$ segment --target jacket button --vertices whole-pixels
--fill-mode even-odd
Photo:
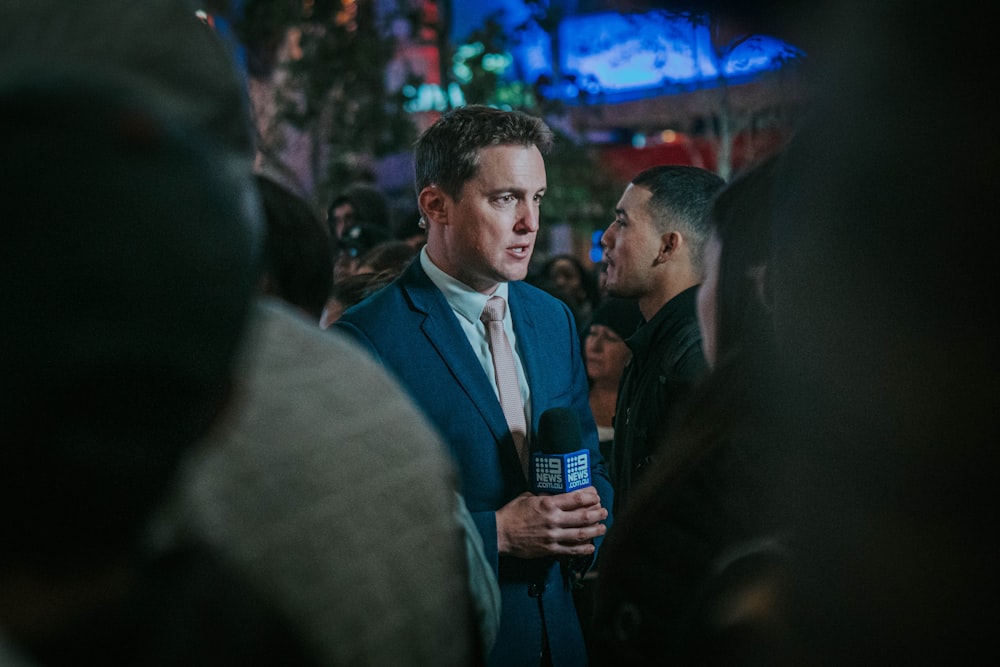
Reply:
[[[528,589],[528,593],[530,597],[538,597],[539,593],[539,586],[534,583],[530,584]]]

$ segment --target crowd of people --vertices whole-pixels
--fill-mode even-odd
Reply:
[[[788,145],[744,166],[727,182],[703,167],[663,165],[637,171],[608,217],[599,266],[537,251],[554,134],[542,118],[474,104],[443,112],[414,144],[416,214],[398,223],[373,183],[347,183],[320,215],[302,194],[257,172],[245,84],[228,45],[181,0],[117,1],[5,0],[0,6],[0,134],[10,196],[0,266],[9,297],[0,358],[0,492],[4,501],[0,558],[0,664],[21,667],[76,664],[577,667],[605,665],[994,664],[999,656],[990,632],[998,618],[997,545],[989,512],[996,462],[996,370],[987,320],[996,280],[987,254],[995,139],[939,138],[932,123],[980,120],[979,90],[948,67],[973,62],[986,37],[982,22],[887,0],[874,9],[827,1],[814,8],[721,6],[741,20],[792,38],[810,54],[811,110]],[[537,476],[556,455],[583,462],[587,485],[563,493],[539,490]],[[951,63],[913,50],[941,34],[962,42]],[[552,413],[572,421],[565,434],[546,431]]]

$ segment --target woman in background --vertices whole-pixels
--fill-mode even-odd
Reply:
[[[619,385],[624,368],[631,358],[631,351],[625,341],[637,328],[642,319],[637,303],[634,299],[628,299],[609,297],[596,309],[586,330],[582,346],[586,371],[590,385],[590,403],[597,427],[602,454],[608,459],[608,448],[613,438],[613,422]]]

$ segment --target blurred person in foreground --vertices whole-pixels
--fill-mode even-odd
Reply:
[[[342,315],[332,328],[349,334],[378,357],[402,382],[446,440],[458,466],[463,493],[501,587],[502,612],[498,638],[487,664],[523,667],[531,665],[576,666],[586,664],[585,646],[572,595],[572,583],[590,564],[606,529],[611,490],[598,448],[577,330],[569,307],[550,295],[524,282],[539,226],[539,207],[547,188],[543,154],[551,147],[552,133],[543,122],[526,114],[476,106],[453,109],[422,134],[416,145],[416,183],[420,210],[427,227],[427,245],[396,281]],[[557,495],[531,493],[526,469],[541,414],[553,407],[568,408],[580,423],[581,447],[590,451],[592,486]],[[502,306],[496,314],[515,357],[513,383],[496,376],[485,316],[494,303]],[[512,401],[505,412],[499,396]]]
[[[187,0],[149,0],[139,5],[118,0],[95,0],[73,4],[60,0],[4,0],[0,5],[0,66],[6,72],[52,72],[54,68],[69,74],[97,74],[142,88],[152,98],[155,109],[204,132],[205,140],[218,146],[242,166],[249,159],[252,165],[254,148],[250,111],[244,82],[237,68],[232,47],[195,16],[196,4]]]
[[[246,160],[242,168],[195,128],[165,115],[146,91],[95,71],[35,70],[29,78],[0,68],[0,147],[10,187],[0,265],[7,296],[0,381],[0,492],[6,510],[0,523],[5,540],[0,559],[0,662],[6,665],[140,664],[189,665],[320,664],[288,617],[248,579],[198,539],[161,544],[155,538],[154,522],[185,458],[219,422],[232,397],[233,367],[256,287],[263,224]],[[50,325],[53,311],[73,322],[70,331]]]
[[[9,195],[0,263],[6,294],[0,377],[0,489],[5,507],[0,575],[0,663],[6,665],[135,664],[188,665],[317,664],[287,617],[240,573],[199,540],[160,545],[151,527],[184,459],[217,423],[231,400],[233,366],[256,286],[263,221],[250,174],[252,159],[249,117],[240,82],[225,46],[197,19],[188,3],[162,0],[131,6],[101,0],[85,3],[10,0],[0,4],[0,143]],[[53,311],[72,322],[69,330],[50,325]]]
[[[200,535],[255,580],[309,638],[328,665],[483,665],[499,625],[499,591],[480,538],[457,491],[457,475],[441,439],[397,382],[341,332],[323,331],[274,298],[264,298],[256,308],[248,348],[240,366],[233,413],[219,425],[207,447],[188,465],[175,509],[186,529]]]
[[[1000,620],[1000,545],[994,509],[1000,458],[1000,398],[995,334],[997,278],[993,218],[1000,205],[993,175],[1000,144],[994,132],[965,131],[983,122],[982,81],[954,73],[974,70],[991,56],[993,28],[974,2],[946,6],[888,0],[875,3],[826,2],[788,10],[771,24],[810,53],[811,108],[782,158],[774,220],[775,251],[774,321],[782,366],[789,446],[774,486],[784,499],[784,516],[793,534],[794,629],[810,664],[997,664],[1000,654],[993,634]]]

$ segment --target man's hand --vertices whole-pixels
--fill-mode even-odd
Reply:
[[[535,558],[549,556],[584,556],[592,554],[595,550],[592,540],[604,534],[607,528],[600,522],[607,518],[609,512],[601,506],[600,498],[595,488],[591,486],[568,493],[552,495],[535,495],[529,492],[521,494],[496,512],[498,550],[502,554],[525,558]]]

